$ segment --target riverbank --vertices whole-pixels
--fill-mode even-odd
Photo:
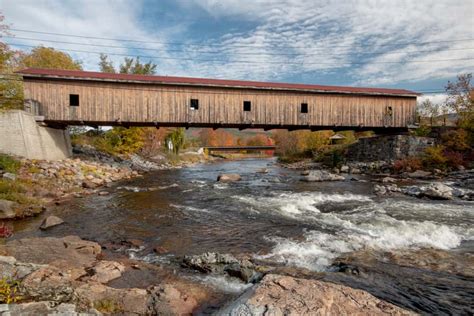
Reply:
[[[36,215],[55,204],[64,202],[64,200],[96,194],[107,195],[106,189],[116,182],[142,176],[146,172],[161,170],[176,169],[207,161],[203,155],[192,153],[187,153],[180,158],[175,156],[173,160],[161,156],[161,160],[150,160],[137,155],[123,156],[114,156],[97,150],[90,146],[75,146],[73,158],[54,161],[34,160],[4,156],[10,164],[16,167],[11,170],[0,169],[0,220],[12,220]]]

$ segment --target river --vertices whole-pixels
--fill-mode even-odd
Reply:
[[[60,206],[53,212],[67,222],[47,232],[37,230],[40,218],[27,220],[17,225],[15,238],[34,236],[61,236],[74,234],[100,243],[128,239],[144,240],[144,247],[126,252],[133,258],[178,269],[178,259],[185,255],[200,254],[208,251],[250,256],[267,264],[293,268],[295,272],[367,290],[378,297],[412,310],[428,314],[468,314],[473,311],[474,283],[474,203],[463,201],[433,201],[407,197],[376,197],[373,193],[373,181],[360,175],[360,181],[312,183],[302,182],[298,171],[281,168],[274,159],[249,159],[203,164],[177,170],[157,171],[118,185],[130,188],[112,188],[109,196],[88,196]],[[249,286],[223,277],[196,277],[199,282],[206,282],[221,292],[235,295]],[[240,173],[242,181],[234,183],[218,183],[215,179],[219,173]],[[163,254],[157,254],[151,250],[157,246],[163,248]],[[261,168],[268,168],[268,173],[257,173]]]

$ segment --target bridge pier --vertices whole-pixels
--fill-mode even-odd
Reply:
[[[30,159],[47,160],[57,160],[67,158],[72,156],[72,148],[68,131],[64,128],[53,128],[39,125],[34,115],[20,110],[11,110],[0,112],[0,153],[10,154]]]

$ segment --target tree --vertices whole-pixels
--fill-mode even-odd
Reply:
[[[99,64],[101,72],[108,73],[114,73],[116,72],[114,66],[113,67],[113,62],[109,60],[107,55],[102,53],[100,55],[100,60]]]
[[[47,47],[39,46],[34,48],[30,53],[26,54],[21,58],[20,63],[25,67],[40,68],[57,69],[78,70],[82,70],[81,62],[73,59],[71,56],[66,53]]]
[[[445,88],[448,95],[446,103],[446,106],[456,113],[459,117],[458,125],[472,130],[474,123],[474,92],[473,88],[471,84],[472,74],[462,74],[457,77],[457,81],[455,82],[448,81],[448,83]]]
[[[433,124],[434,118],[440,114],[440,106],[437,104],[435,104],[428,99],[425,99],[424,101],[418,104],[418,108],[417,109],[421,118],[429,118],[430,120],[430,125],[432,126]]]
[[[203,146],[210,146],[212,147],[219,146],[218,140],[218,136],[216,131],[210,128],[203,128],[200,132],[199,137]]]
[[[120,66],[120,73],[125,74],[133,74],[152,75],[156,73],[156,68],[158,66],[150,61],[144,64],[140,62],[139,58],[138,56],[135,60],[134,58],[129,58],[125,57],[124,61]]]
[[[173,146],[173,152],[177,155],[182,147],[183,149],[185,142],[185,133],[184,128],[177,128],[177,129],[167,135],[166,139],[166,143],[171,142]]]
[[[16,75],[14,72],[20,68],[19,64],[19,60],[22,55],[19,51],[12,50],[7,44],[0,42],[0,110],[7,109],[23,109],[23,84],[20,76]],[[8,34],[8,26],[3,23],[4,17],[0,12],[0,37],[3,35]]]

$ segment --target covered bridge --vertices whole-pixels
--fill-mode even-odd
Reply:
[[[43,118],[45,123],[52,126],[85,125],[159,126],[261,128],[268,129],[282,128],[287,129],[353,129],[398,130],[405,129],[415,122],[415,110],[417,93],[401,89],[368,88],[261,82],[140,75],[116,74],[94,72],[42,69],[26,69],[19,72],[24,78],[25,96],[28,110]]]

